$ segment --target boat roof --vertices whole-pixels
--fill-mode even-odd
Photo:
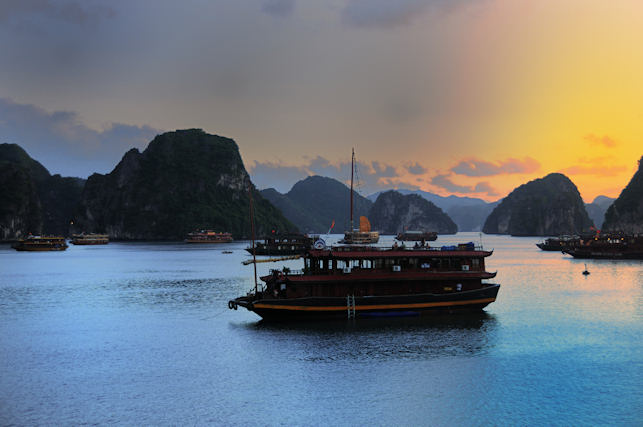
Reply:
[[[476,250],[444,250],[440,248],[408,249],[395,248],[397,249],[373,247],[337,247],[339,248],[321,249],[322,250],[314,249],[308,251],[309,256],[315,258],[331,257],[342,259],[369,258],[424,258],[447,257],[486,257],[491,255],[494,251]]]

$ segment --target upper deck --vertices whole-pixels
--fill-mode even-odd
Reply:
[[[494,251],[484,251],[482,247],[477,247],[472,244],[462,244],[455,246],[429,247],[393,247],[389,248],[385,247],[363,246],[341,246],[322,249],[312,249],[306,254],[306,258],[366,259],[378,259],[393,258],[397,259],[410,258],[426,259],[427,258],[482,258],[490,256]]]

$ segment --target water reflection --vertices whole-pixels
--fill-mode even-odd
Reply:
[[[496,344],[498,334],[499,324],[496,316],[483,312],[475,314],[405,318],[363,319],[317,323],[283,324],[261,322],[242,325],[252,336],[253,342],[261,347],[265,345],[268,352],[276,347],[286,354],[295,354],[304,361],[321,362],[360,360],[423,360],[449,356],[473,356],[485,354]]]
[[[211,307],[215,304],[220,304],[221,308],[228,308],[224,304],[219,302],[229,297],[229,289],[239,283],[239,279],[227,278],[199,279],[171,280],[162,280],[155,278],[132,280],[118,283],[114,293],[122,305],[165,306],[174,306],[180,308],[187,308],[197,306]],[[108,291],[114,287],[108,284],[103,288]]]

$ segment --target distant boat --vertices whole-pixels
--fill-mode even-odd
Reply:
[[[352,152],[351,173],[350,202],[350,230],[345,232],[344,237],[339,243],[346,244],[368,244],[377,243],[379,240],[379,231],[371,231],[371,224],[365,216],[360,216],[360,222],[359,229],[354,228],[353,214],[354,210],[353,207],[354,185],[355,157],[354,148]]]
[[[643,235],[609,234],[603,234],[590,239],[580,241],[579,245],[563,250],[563,253],[569,254],[575,258],[586,259],[636,259],[643,260]]]
[[[344,237],[339,243],[346,244],[368,244],[377,243],[379,240],[379,231],[371,231],[371,226],[369,220],[364,216],[360,216],[360,225],[359,229],[345,232]]]
[[[60,236],[30,236],[25,239],[21,239],[11,246],[14,249],[18,251],[65,251],[68,247],[65,238]]]
[[[109,236],[106,234],[98,234],[90,233],[88,234],[83,233],[77,234],[72,235],[72,239],[70,241],[71,244],[78,245],[100,245],[109,243]]]
[[[188,234],[185,240],[186,243],[229,243],[233,241],[232,233],[224,232],[217,232],[210,230],[200,230]]]
[[[433,231],[403,231],[405,232],[398,233],[395,240],[402,241],[435,241],[437,238],[437,232]]]
[[[580,236],[561,236],[556,238],[548,238],[541,242],[536,244],[537,247],[544,251],[556,251],[560,252],[570,248],[576,245],[580,242],[581,238]]]

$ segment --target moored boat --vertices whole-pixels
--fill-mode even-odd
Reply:
[[[200,230],[188,234],[185,240],[186,243],[229,243],[233,241],[232,233],[224,232],[216,232],[212,230]]]
[[[353,207],[354,187],[354,174],[356,166],[354,148],[352,151],[351,175],[350,198],[350,230],[345,232],[343,239],[337,242],[343,244],[353,244],[364,245],[373,244],[379,242],[379,231],[371,231],[371,224],[365,216],[360,216],[358,229],[354,228],[354,211]]]
[[[100,245],[109,243],[109,236],[106,234],[100,234],[90,233],[88,234],[83,233],[77,234],[72,235],[72,239],[70,241],[71,244],[78,245]]]
[[[31,235],[24,239],[21,239],[10,246],[17,251],[28,251],[32,252],[39,251],[65,251],[68,247],[65,238],[60,236],[33,236]]]
[[[608,234],[604,234],[591,239],[581,239],[578,245],[563,250],[563,252],[579,259],[638,259],[643,260],[643,235]]]
[[[343,239],[337,242],[343,244],[348,244],[367,245],[377,243],[379,240],[379,231],[371,231],[370,223],[366,217],[362,216],[360,218],[360,225],[359,229],[349,231],[345,232]]]
[[[435,241],[437,238],[437,232],[433,231],[412,231],[408,230],[410,231],[405,231],[397,234],[396,240],[401,241],[415,241],[419,242],[424,241]]]
[[[581,238],[580,236],[562,236],[558,237],[547,238],[543,241],[535,244],[537,247],[544,251],[558,251],[560,252],[575,246],[580,242]]]
[[[367,246],[343,246],[309,250],[304,256],[304,268],[300,271],[274,271],[260,279],[266,284],[245,295],[228,302],[229,308],[234,309],[240,306],[254,312],[266,320],[296,320],[388,316],[410,316],[433,312],[479,311],[496,299],[500,284],[483,282],[495,277],[497,273],[485,271],[485,258],[493,253],[469,244],[439,248],[408,249],[396,248],[382,248]]]

